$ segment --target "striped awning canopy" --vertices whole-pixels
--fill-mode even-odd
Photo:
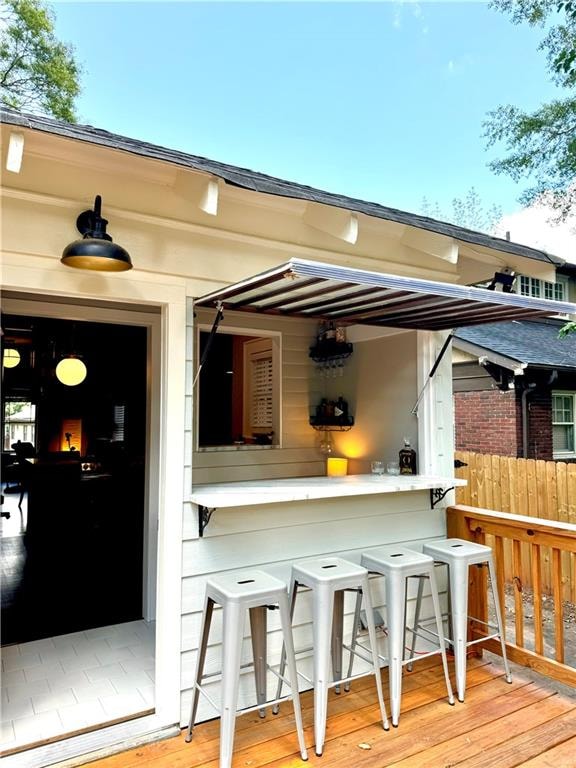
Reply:
[[[344,324],[362,324],[424,330],[440,330],[498,321],[576,313],[576,304],[524,296],[495,290],[393,275],[298,259],[293,259],[277,267],[196,299],[195,306],[212,307],[221,306],[225,309],[273,315],[323,319]]]

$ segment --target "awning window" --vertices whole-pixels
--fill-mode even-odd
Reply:
[[[576,313],[576,304],[523,296],[480,288],[399,276],[297,259],[293,259],[283,265],[197,299],[196,306],[215,307],[220,301],[224,307],[233,310],[305,318],[321,318],[347,324],[362,324],[424,330],[440,330],[498,321]]]

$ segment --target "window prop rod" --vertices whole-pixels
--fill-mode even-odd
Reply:
[[[451,331],[444,343],[421,390],[414,406],[411,411],[411,414],[417,415],[418,409],[427,387],[434,375],[454,335],[454,331]]]
[[[217,332],[220,323],[223,318],[223,301],[216,301],[216,315],[208,338],[200,360],[199,366],[193,381],[193,391],[195,387],[202,369],[208,357],[209,352],[213,342],[214,337]]]

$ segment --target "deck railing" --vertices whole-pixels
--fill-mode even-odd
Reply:
[[[562,558],[574,569],[576,561],[576,525],[461,505],[447,508],[447,535],[487,544],[493,548],[502,613],[506,616],[506,593],[511,604],[508,613],[514,621],[508,625],[506,642],[509,659],[559,681],[576,687],[576,647],[565,642],[565,609],[562,580]],[[470,568],[469,613],[483,622],[488,620],[487,577],[485,568]],[[543,589],[543,566],[545,558],[549,559],[552,590],[548,599]],[[506,550],[511,550],[512,580],[506,585]],[[500,643],[489,639],[484,645],[490,651],[500,654]],[[531,589],[526,591],[522,576],[527,567],[531,575]],[[471,621],[470,632],[473,637],[480,635]]]

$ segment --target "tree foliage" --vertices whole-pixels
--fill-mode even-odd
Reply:
[[[47,7],[38,0],[0,0],[0,99],[3,104],[13,108],[48,114],[75,123],[74,102],[80,90],[79,81],[80,69],[74,58],[73,51],[70,46],[57,40],[54,34],[54,19]]]
[[[496,173],[508,175],[516,181],[529,177],[534,184],[522,193],[521,202],[528,205],[545,197],[547,202],[556,212],[558,220],[565,220],[576,207],[576,2],[553,0],[492,0],[491,7],[510,15],[514,24],[523,22],[545,29],[545,35],[539,47],[546,55],[548,71],[558,87],[566,92],[566,96],[544,104],[531,113],[516,106],[504,105],[489,113],[484,126],[488,146],[503,143],[507,154],[489,164]]]
[[[474,187],[471,187],[463,198],[453,198],[452,203],[452,210],[448,214],[442,210],[437,202],[432,203],[425,198],[422,202],[422,213],[432,218],[445,221],[473,230],[491,234],[496,224],[502,217],[502,209],[496,205],[486,207]]]

